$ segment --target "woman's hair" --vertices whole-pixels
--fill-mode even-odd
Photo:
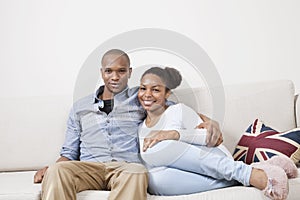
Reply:
[[[149,74],[153,74],[161,78],[163,82],[164,82],[166,86],[166,90],[168,91],[172,89],[174,89],[180,85],[182,80],[182,77],[179,71],[174,68],[168,67],[163,68],[165,69],[158,67],[152,67],[144,72],[141,78],[142,79],[145,75]]]

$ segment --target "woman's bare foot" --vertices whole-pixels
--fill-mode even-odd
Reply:
[[[265,189],[267,187],[268,179],[268,178],[265,172],[261,169],[253,168],[251,173],[250,180],[250,185],[251,185],[261,190]]]

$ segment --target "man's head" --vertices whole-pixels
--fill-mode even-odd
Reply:
[[[122,91],[126,88],[128,81],[131,75],[132,69],[131,67],[130,69],[130,60],[128,56],[124,51],[117,49],[113,49],[108,51],[103,55],[101,62],[102,67],[101,70],[102,77],[105,85],[104,95],[107,96],[111,96],[116,94]]]

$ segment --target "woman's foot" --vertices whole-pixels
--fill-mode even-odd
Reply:
[[[298,170],[296,166],[292,160],[286,156],[274,156],[267,160],[263,162],[278,166],[284,169],[285,173],[287,174],[288,178],[296,178],[298,174]]]
[[[250,179],[250,184],[255,187],[262,190],[266,196],[274,200],[283,200],[287,198],[288,192],[289,191],[288,186],[288,179],[286,174],[284,170],[280,167],[263,162],[259,162],[261,163],[253,163],[252,166],[253,168]]]

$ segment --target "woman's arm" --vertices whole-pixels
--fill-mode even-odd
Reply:
[[[164,140],[178,140],[180,136],[178,131],[174,130],[154,130],[156,131],[152,131],[144,138],[143,147],[143,148],[144,153],[147,149],[152,147],[157,143]]]

